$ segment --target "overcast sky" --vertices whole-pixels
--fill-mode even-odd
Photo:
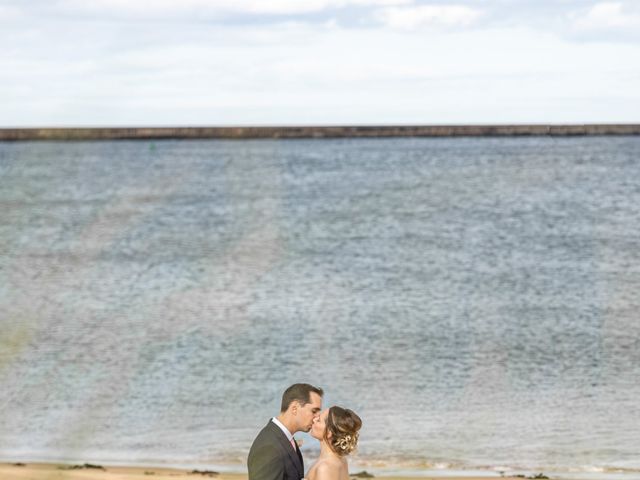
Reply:
[[[603,2],[582,0],[471,0],[457,2],[401,0],[0,0],[0,126],[203,125],[525,123],[640,122],[640,0]]]

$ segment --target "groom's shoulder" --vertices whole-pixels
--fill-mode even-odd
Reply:
[[[273,421],[271,418],[267,423],[260,431],[258,435],[265,434],[271,434],[277,431],[277,426]]]
[[[280,447],[278,444],[276,433],[273,428],[273,426],[278,427],[270,422],[256,436],[250,448],[248,459],[249,465],[257,465],[273,461],[281,456]]]
[[[273,429],[278,427],[270,420],[260,431],[257,435],[254,441],[254,444],[258,443],[261,441],[272,440],[275,436],[276,431]]]

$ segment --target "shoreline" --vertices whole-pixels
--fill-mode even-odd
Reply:
[[[53,478],[63,480],[132,480],[153,478],[159,480],[179,479],[214,478],[218,480],[248,480],[246,473],[240,472],[219,470],[213,467],[182,467],[171,464],[159,465],[144,465],[114,464],[107,462],[26,462],[2,460],[0,464],[0,479],[5,480],[47,480]],[[351,466],[351,480],[373,480],[377,478],[388,480],[442,479],[453,480],[485,480],[489,479],[526,480],[543,479],[556,480],[631,480],[640,479],[640,472],[561,472],[516,471],[506,472],[495,470],[483,470],[475,469],[467,470],[427,469],[418,471],[375,472],[371,475],[365,470]]]
[[[151,478],[162,480],[185,478],[215,478],[219,480],[247,480],[247,474],[217,471],[210,469],[192,469],[167,466],[132,466],[89,463],[40,463],[0,462],[0,477],[4,480],[42,480],[54,478],[62,479],[103,480],[133,480],[141,478]],[[514,476],[501,476],[495,472],[489,472],[485,475],[474,471],[467,474],[439,474],[433,471],[434,475],[421,475],[420,478],[446,478],[452,480],[485,480],[489,478],[503,478],[509,480],[522,480],[522,477]],[[415,480],[416,476],[404,475],[385,475],[370,477],[362,477],[357,474],[360,472],[352,472],[352,480],[375,478],[383,478],[387,480]]]
[[[533,136],[569,136],[640,135],[640,124],[532,124],[512,125],[489,124],[485,125],[427,125],[311,126],[240,126],[218,127],[108,127],[0,128],[0,142],[61,140],[66,141],[89,140],[135,140],[188,139],[304,139],[343,138],[385,138],[408,137],[490,137]]]

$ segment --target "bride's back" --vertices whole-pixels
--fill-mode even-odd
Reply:
[[[329,458],[321,458],[311,467],[307,475],[307,480],[349,480],[348,465],[345,458],[339,458],[331,457]]]

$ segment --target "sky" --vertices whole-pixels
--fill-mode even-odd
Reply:
[[[0,127],[91,126],[375,125],[402,124],[560,123],[640,123],[640,0],[600,1],[574,0],[469,0],[460,2],[408,0],[0,0]]]

